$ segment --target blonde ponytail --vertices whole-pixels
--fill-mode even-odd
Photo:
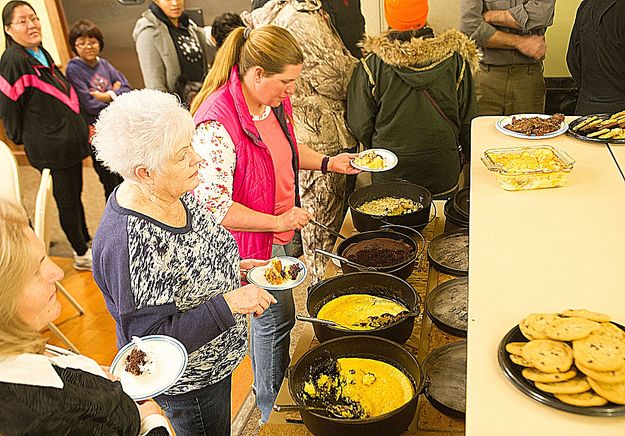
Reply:
[[[272,25],[268,25],[250,31],[245,28],[239,27],[232,31],[218,50],[215,61],[203,84],[201,89],[193,100],[191,106],[191,113],[194,115],[205,100],[228,81],[232,68],[238,64],[241,79],[251,67],[260,66],[269,75],[282,73],[287,65],[299,65],[303,63],[303,54],[295,38],[285,29]],[[247,39],[243,36],[247,30]]]

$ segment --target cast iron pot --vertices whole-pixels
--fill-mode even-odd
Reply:
[[[403,406],[386,414],[371,418],[363,419],[344,419],[336,418],[319,411],[300,410],[300,414],[305,425],[310,432],[316,435],[325,436],[399,435],[407,429],[415,416],[419,395],[424,387],[424,376],[417,360],[401,346],[386,339],[369,336],[359,335],[330,340],[308,351],[300,359],[288,372],[289,390],[291,396],[296,403],[301,406],[307,406],[302,396],[304,389],[304,383],[310,378],[311,372],[330,359],[336,359],[344,357],[355,357],[375,359],[388,363],[403,371],[412,381],[414,390],[412,398]]]
[[[340,242],[337,248],[337,254],[344,257],[344,253],[350,245],[363,241],[378,238],[387,238],[402,241],[406,243],[410,246],[412,253],[408,259],[400,263],[384,267],[379,267],[375,265],[371,265],[381,272],[392,274],[402,279],[406,279],[411,275],[417,260],[420,256],[425,246],[425,241],[422,235],[416,231],[413,232],[421,238],[422,243],[420,249],[418,242],[411,237],[403,233],[398,232],[393,229],[385,229],[358,233],[353,235]],[[344,273],[356,272],[358,269],[341,261],[341,268]],[[408,230],[414,230],[409,227]]]
[[[349,196],[348,201],[354,226],[360,232],[379,229],[383,224],[396,224],[411,227],[417,230],[422,230],[428,224],[432,202],[432,193],[424,187],[404,181],[366,185],[358,189]],[[379,216],[367,214],[356,210],[365,203],[372,200],[379,199],[385,197],[392,197],[407,198],[417,202],[424,206],[419,211],[397,216]]]
[[[350,330],[313,323],[313,329],[318,340],[322,342],[335,338],[346,336],[368,335],[386,338],[401,344],[405,343],[411,335],[414,327],[414,318],[419,315],[421,299],[412,286],[402,279],[386,273],[376,272],[357,272],[336,276],[311,286],[308,291],[307,308],[309,315],[316,318],[320,309],[329,301],[342,295],[355,294],[366,294],[388,298],[401,303],[409,310],[411,314],[395,322],[379,328],[364,331],[360,330]]]

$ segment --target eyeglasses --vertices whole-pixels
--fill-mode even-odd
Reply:
[[[78,48],[82,48],[93,47],[99,46],[99,42],[97,41],[93,42],[85,42],[77,43],[74,45]]]
[[[21,19],[17,21],[12,23],[13,25],[20,26],[26,26],[29,22],[33,24],[33,25],[37,25],[40,23],[40,19],[36,16],[30,16],[32,17],[25,18],[21,18]]]

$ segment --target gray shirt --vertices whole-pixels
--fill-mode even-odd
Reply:
[[[461,0],[461,31],[476,41],[482,50],[484,56],[481,63],[493,65],[530,64],[540,62],[535,59],[524,55],[515,49],[499,49],[485,48],[486,43],[497,30],[512,34],[537,35],[544,35],[546,28],[553,23],[555,0]],[[521,27],[521,29],[513,29],[500,26],[495,26],[483,21],[482,13],[491,10],[508,10]]]

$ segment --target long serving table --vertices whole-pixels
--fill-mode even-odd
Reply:
[[[611,314],[615,321],[625,324],[625,182],[607,145],[580,141],[564,135],[552,139],[533,141],[511,138],[498,133],[494,126],[497,117],[482,117],[474,120],[472,126],[471,201],[470,220],[469,322],[468,341],[466,435],[473,435],[621,435],[625,434],[625,417],[589,417],[560,411],[538,403],[516,389],[504,376],[497,363],[497,350],[502,337],[530,312],[556,312],[569,308],[582,308]],[[529,191],[507,192],[500,188],[495,178],[479,160],[486,148],[526,144],[548,144],[567,152],[577,161],[566,186],[558,188]],[[625,171],[625,146],[612,146],[612,151],[617,151],[617,159]]]

